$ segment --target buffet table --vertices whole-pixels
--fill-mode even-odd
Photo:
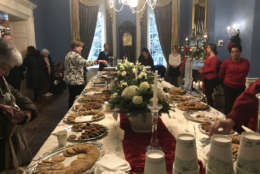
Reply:
[[[164,124],[170,133],[176,138],[178,134],[188,132],[192,134],[196,137],[196,141],[198,156],[198,158],[205,166],[207,158],[205,152],[203,143],[201,141],[203,138],[207,140],[208,136],[202,133],[199,129],[199,123],[189,121],[184,117],[184,112],[180,110],[176,107],[174,107],[169,114],[161,114],[161,120]],[[120,117],[114,117],[112,112],[105,112],[105,118],[96,123],[106,126],[108,129],[108,134],[104,138],[94,141],[98,143],[101,143],[105,154],[110,154],[110,153],[114,154],[123,159],[125,159],[123,148],[123,143],[122,143],[124,136],[124,131],[120,127]],[[65,123],[62,119],[57,126],[40,149],[33,159],[32,164],[43,156],[58,149],[58,144],[57,137],[52,134],[68,128],[72,125],[70,125]],[[162,82],[163,86],[170,88],[171,86],[168,82]],[[217,113],[218,111],[210,107],[209,112]],[[91,82],[86,86],[86,90],[91,87]],[[71,112],[72,112],[71,108],[65,116]],[[67,142],[67,146],[73,143]],[[78,104],[77,99],[74,104]]]

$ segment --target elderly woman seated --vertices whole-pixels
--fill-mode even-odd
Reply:
[[[14,47],[6,40],[0,39],[0,172],[9,173],[15,173],[14,169],[18,169],[19,166],[25,165],[30,162],[32,157],[21,128],[22,125],[28,122],[37,115],[37,110],[34,104],[27,98],[23,96],[16,90],[8,84],[5,78],[8,74],[11,69],[22,64],[22,57],[18,50]]]

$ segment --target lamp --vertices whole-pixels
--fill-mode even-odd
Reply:
[[[240,34],[240,28],[239,30],[240,25],[238,24],[234,24],[231,26],[227,26],[227,32],[229,36],[230,37]]]
[[[158,0],[145,0],[144,5],[142,7],[138,8],[139,0],[109,0],[110,8],[112,8],[117,12],[119,12],[123,10],[125,6],[127,6],[131,9],[132,13],[138,13],[144,10],[144,7],[147,5],[149,5],[150,8],[154,9],[156,5]],[[119,6],[119,8],[115,7],[117,6],[116,4],[120,5]]]

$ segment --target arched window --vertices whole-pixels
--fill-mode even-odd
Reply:
[[[154,12],[152,9],[149,9],[148,12],[148,48],[152,57],[153,57],[154,63],[154,65],[164,65],[166,68],[167,64],[160,44],[159,37],[156,22]]]
[[[97,60],[99,53],[103,50],[103,46],[105,42],[105,27],[104,14],[102,10],[102,8],[101,7],[98,13],[97,22],[96,26],[95,33],[91,48],[88,58],[88,60],[92,60],[93,61]]]

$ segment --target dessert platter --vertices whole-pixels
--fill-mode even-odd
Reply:
[[[77,112],[83,112],[93,109],[100,109],[102,108],[102,104],[97,102],[86,102],[88,103],[83,103],[77,104],[73,106],[72,111]]]
[[[215,122],[213,121],[223,120],[225,118],[224,114],[222,114],[219,112],[215,112],[201,111],[195,112],[185,111],[183,114],[185,117],[187,119],[191,121],[192,121],[200,123]]]
[[[69,114],[65,117],[63,121],[66,123],[70,124],[83,123],[90,122],[99,121],[105,118],[105,115],[103,111],[94,109],[92,109],[90,110],[78,112],[74,112]]]
[[[186,91],[182,90],[181,88],[175,87],[171,87],[169,90],[169,94],[172,95],[182,95],[186,94]]]
[[[205,123],[203,123],[199,124],[199,130],[204,134],[209,135],[209,134],[211,127],[211,123],[207,122]],[[230,130],[230,132],[225,135],[236,135],[237,134],[234,130]]]
[[[101,158],[102,154],[104,153],[100,144],[93,143],[89,143],[87,144],[77,144],[68,146],[55,151],[55,152],[50,153],[42,157],[38,160],[27,167],[26,172],[26,173],[31,174],[90,174],[94,172],[94,166],[97,160]]]
[[[75,124],[70,128],[68,130],[68,136],[67,140],[71,142],[84,142],[88,141],[95,140],[102,138],[107,135],[108,131],[106,130],[109,130],[105,127],[99,124],[83,123],[77,123],[79,124]]]
[[[177,106],[180,110],[184,111],[197,110],[205,110],[209,109],[209,106],[206,104],[202,102],[198,101],[184,101],[186,102],[181,102],[177,104]]]

